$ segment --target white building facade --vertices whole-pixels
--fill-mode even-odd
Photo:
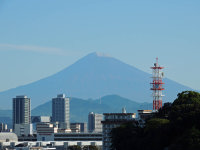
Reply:
[[[136,117],[136,113],[127,113],[123,112],[125,113],[106,113],[102,114],[104,115],[104,120],[102,121],[103,127],[103,150],[110,150],[111,144],[111,136],[110,134],[112,129],[120,126],[120,125],[125,123],[134,121]]]
[[[37,141],[54,141],[54,134],[57,133],[58,128],[54,127],[54,125],[50,123],[37,123]]]
[[[101,121],[103,120],[103,115],[102,114],[98,114],[96,113],[90,112],[88,116],[88,132],[102,132],[102,125]]]
[[[33,133],[33,125],[31,124],[15,124],[15,134],[18,136],[22,136],[22,135],[26,136],[34,134]]]

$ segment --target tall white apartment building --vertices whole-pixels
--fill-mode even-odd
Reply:
[[[13,127],[14,131],[18,136],[23,135],[28,135],[32,134],[32,130],[31,117],[31,110],[30,106],[31,100],[27,96],[23,95],[19,96],[16,96],[16,98],[13,98]]]
[[[103,115],[102,114],[98,114],[91,112],[90,112],[88,116],[88,132],[102,132],[102,125],[101,121],[103,120]]]
[[[57,95],[57,97],[52,99],[52,122],[59,122],[59,128],[64,129],[69,129],[70,127],[69,116],[70,118],[69,110],[70,112],[69,103],[69,98],[65,97],[65,94],[61,94]]]
[[[31,122],[31,117],[30,119],[31,113],[30,103],[31,99],[24,95],[20,96],[16,96],[16,98],[13,98],[13,129],[16,123],[17,124],[30,124]]]

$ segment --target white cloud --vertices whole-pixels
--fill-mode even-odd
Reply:
[[[35,46],[31,45],[21,45],[5,44],[0,44],[0,50],[11,50],[24,51],[28,51],[40,53],[55,54],[60,55],[64,55],[65,53],[65,51],[63,49],[48,47]]]

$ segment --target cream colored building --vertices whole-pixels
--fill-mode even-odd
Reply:
[[[50,123],[38,123],[36,127],[37,133],[37,141],[54,141],[54,133],[57,133],[58,132],[58,128],[54,127],[54,125]]]

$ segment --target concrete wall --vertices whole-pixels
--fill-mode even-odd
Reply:
[[[37,141],[54,141],[54,134],[53,133],[49,135],[47,135],[37,134]]]
[[[33,125],[31,124],[15,124],[15,132],[17,135],[18,136],[24,135],[28,136],[30,133],[32,136],[33,132]]]

